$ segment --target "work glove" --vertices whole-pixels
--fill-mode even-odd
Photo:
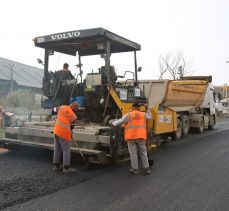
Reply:
[[[48,122],[51,118],[53,115],[52,114],[48,114],[45,118],[46,121]]]
[[[113,122],[115,120],[112,119],[108,121],[109,126],[114,127]]]

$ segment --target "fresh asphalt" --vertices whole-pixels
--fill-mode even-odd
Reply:
[[[128,174],[129,162],[115,166],[101,167],[93,167],[87,171],[79,170],[82,164],[74,160],[74,165],[78,167],[78,171],[71,175],[58,174],[51,172],[51,167],[50,163],[51,155],[36,154],[19,154],[14,151],[0,153],[1,178],[0,187],[0,208],[7,210],[27,211],[34,210],[100,210],[200,210],[214,210],[225,211],[229,210],[229,127],[229,121],[223,121],[216,125],[215,129],[211,131],[205,131],[202,135],[196,134],[192,134],[187,137],[175,142],[169,142],[161,145],[153,155],[155,162],[150,175],[144,175],[142,171],[139,175],[132,175]]]

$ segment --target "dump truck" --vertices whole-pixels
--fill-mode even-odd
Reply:
[[[218,93],[214,89],[211,76],[186,76],[188,77],[183,77],[179,80],[143,80],[139,81],[139,85],[141,89],[145,94],[147,96],[149,105],[156,105],[160,104],[175,111],[177,120],[177,129],[175,133],[173,133],[172,138],[175,140],[179,139],[183,136],[187,135],[189,131],[195,131],[201,133],[206,129],[212,129],[216,123],[216,100],[218,97]]]
[[[118,162],[128,157],[128,149],[123,137],[124,129],[121,127],[114,129],[108,125],[108,120],[118,118],[130,111],[132,107],[132,103],[137,102],[143,105],[147,102],[147,98],[138,85],[138,73],[142,70],[137,65],[137,51],[141,51],[141,46],[136,43],[107,30],[102,28],[92,28],[94,29],[78,30],[42,36],[34,38],[34,46],[44,49],[44,62],[38,58],[38,62],[43,64],[44,70],[43,87],[42,85],[43,95],[41,101],[41,106],[46,109],[51,109],[57,106],[70,104],[74,100],[79,101],[80,107],[77,113],[78,118],[78,122],[73,131],[73,137],[77,142],[79,146],[72,146],[72,152],[81,153],[87,156],[89,162],[99,163],[103,164],[111,162]],[[14,125],[5,128],[6,137],[0,139],[1,143],[9,145],[23,145],[53,149],[53,132],[54,120],[47,122],[26,122],[19,127]],[[155,146],[153,142],[154,128],[156,128],[157,134],[168,134],[176,132],[176,112],[159,103],[151,108],[154,119],[148,122],[148,138],[147,145],[149,150],[154,150]],[[78,64],[79,72],[73,79],[64,71],[56,71],[49,63],[50,57],[57,53],[75,57]],[[111,65],[111,54],[121,54],[131,52],[133,56],[133,70],[122,71],[122,75],[117,76],[115,66]],[[83,79],[82,59],[85,64],[89,56],[94,56],[99,62],[103,61],[105,64],[99,67],[97,71],[90,71]],[[132,84],[122,84],[117,81],[118,77],[123,77]],[[133,77],[129,78],[127,76],[129,71]],[[144,111],[144,106],[141,106],[141,110]]]

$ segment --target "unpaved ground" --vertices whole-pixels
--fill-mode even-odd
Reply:
[[[77,167],[77,172],[69,175],[64,174],[61,172],[56,172],[58,173],[52,171],[52,152],[48,150],[44,150],[29,148],[24,148],[20,147],[19,149],[8,150],[2,149],[0,152],[0,200],[0,209],[2,209],[14,205],[18,203],[22,203],[36,197],[49,194],[81,182],[87,180],[92,177],[95,177],[109,170],[110,167],[92,167],[88,170],[82,170],[83,164],[78,156],[73,156],[72,162],[75,167]]]

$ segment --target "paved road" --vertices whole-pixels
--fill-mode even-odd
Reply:
[[[229,174],[229,123],[221,122],[213,131],[206,131],[203,135],[193,134],[181,141],[173,142],[161,145],[154,155],[156,163],[150,175],[141,174],[134,176],[127,173],[128,167],[128,163],[116,166],[102,167],[93,167],[88,171],[84,171],[80,170],[81,164],[76,161],[73,162],[78,168],[78,172],[73,175],[56,174],[50,171],[51,166],[49,162],[51,155],[50,153],[41,151],[23,155],[13,151],[9,153],[2,153],[0,156],[0,165],[1,169],[0,176],[0,208],[5,208],[5,210],[109,210],[199,210],[229,210],[229,184],[228,180]]]

